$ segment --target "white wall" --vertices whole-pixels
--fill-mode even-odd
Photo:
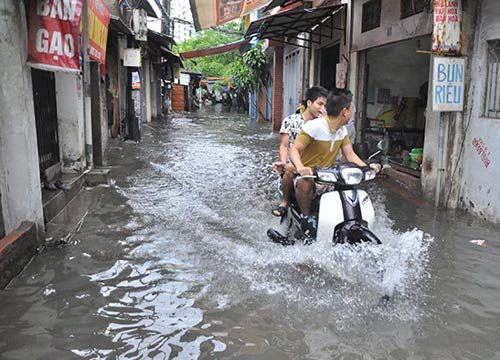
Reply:
[[[3,0],[0,15],[0,59],[0,82],[2,86],[0,93],[0,189],[5,230],[6,234],[10,233],[24,221],[34,222],[37,226],[40,242],[44,229],[38,158],[36,130],[32,92],[31,71],[26,64],[26,39],[27,29],[24,19],[24,12],[18,0]]]
[[[483,0],[476,33],[474,51],[472,59],[472,83],[469,89],[471,112],[466,118],[466,123],[470,119],[464,147],[463,174],[462,178],[461,205],[471,211],[493,222],[500,222],[500,144],[499,140],[500,130],[500,119],[493,119],[484,117],[484,103],[486,83],[487,40],[500,39],[500,8],[497,0]],[[473,144],[480,139],[486,148],[483,158]],[[486,166],[484,161],[488,160],[490,165]]]
[[[380,27],[361,33],[362,5],[368,0],[355,0],[353,6],[353,40],[352,51],[357,51],[398,41],[430,34],[432,31],[432,15],[425,12],[406,18],[402,20],[400,14],[400,0],[382,0],[381,16]]]
[[[63,172],[78,172],[83,170],[86,165],[85,140],[84,110],[83,107],[83,90],[82,77],[78,75],[56,72],[55,75],[59,139],[60,157],[62,160],[62,168]]]

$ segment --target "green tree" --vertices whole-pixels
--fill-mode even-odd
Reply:
[[[212,29],[208,29],[198,32],[192,37],[178,44],[176,51],[180,52],[199,50],[214,47],[240,40],[244,35],[240,28],[239,22],[233,22]],[[209,77],[230,77],[232,64],[237,61],[241,61],[241,55],[236,51],[215,55],[207,56],[185,61],[184,63],[187,68],[198,71]]]
[[[257,46],[249,50],[237,61],[232,64],[230,70],[234,88],[237,96],[243,99],[247,98],[249,93],[254,92],[259,93],[263,89],[267,87],[271,81],[270,65],[270,61],[263,48],[262,43],[258,43]]]

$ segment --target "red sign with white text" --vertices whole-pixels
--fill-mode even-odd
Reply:
[[[29,16],[29,29],[28,62],[30,66],[44,70],[53,71],[80,72],[79,57],[79,30],[82,8],[82,0],[36,0],[30,1]]]
[[[110,13],[106,6],[102,0],[88,0],[88,16],[89,52],[89,58],[98,62],[103,65],[105,64],[108,29],[110,18]]]

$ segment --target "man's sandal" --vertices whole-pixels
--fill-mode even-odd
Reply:
[[[287,210],[287,208],[285,206],[279,205],[272,209],[272,214],[277,217],[282,217],[286,214]]]

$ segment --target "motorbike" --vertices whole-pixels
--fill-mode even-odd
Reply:
[[[360,184],[373,180],[376,176],[375,170],[368,166],[362,167],[350,162],[336,164],[330,168],[322,168],[314,170],[314,175],[309,177],[314,179],[316,186],[328,186],[327,191],[313,198],[311,206],[311,215],[316,216],[317,220],[316,242],[330,242],[334,245],[339,244],[358,244],[362,243],[381,244],[380,240],[370,229],[373,225],[375,217],[373,205],[367,193],[359,188]],[[273,228],[268,229],[267,234],[271,241],[284,245],[294,245],[297,240],[303,241],[305,245],[310,245],[310,238],[304,235],[301,226],[302,215],[296,199],[292,198],[286,215],[287,221],[287,227],[285,236]]]

